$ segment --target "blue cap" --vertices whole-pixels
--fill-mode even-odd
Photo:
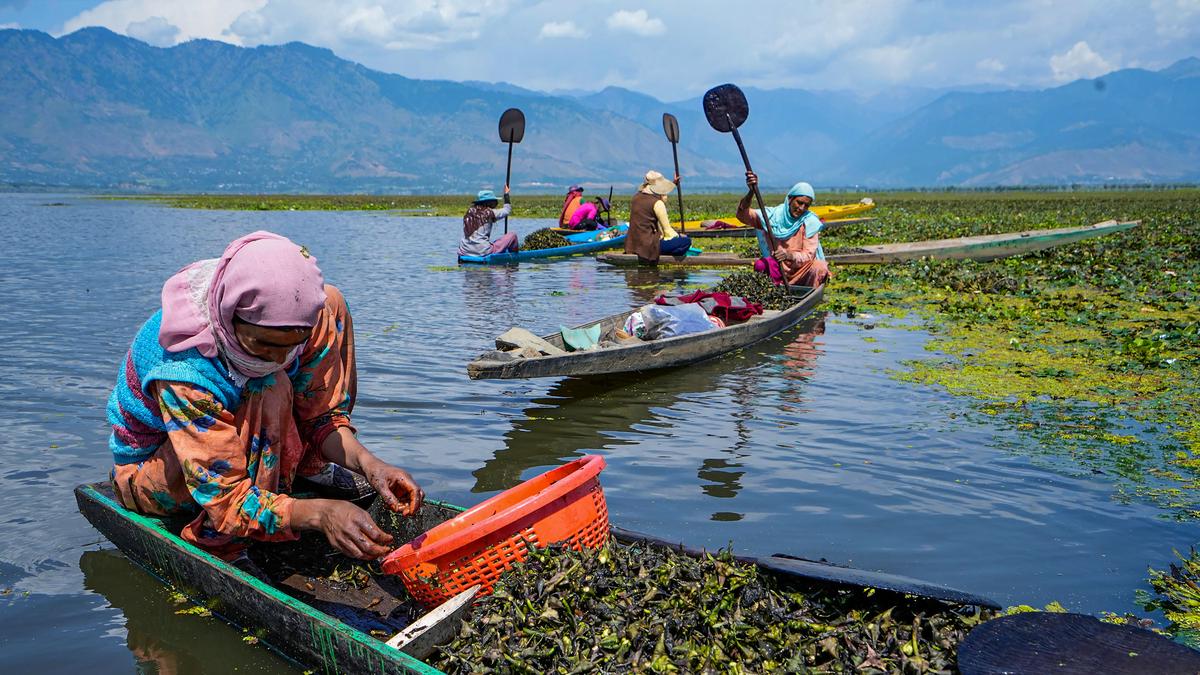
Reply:
[[[477,193],[477,198],[474,203],[478,204],[489,201],[498,201],[498,199],[492,190],[482,190]]]

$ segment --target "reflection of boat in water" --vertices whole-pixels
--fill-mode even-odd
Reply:
[[[180,607],[169,600],[170,591],[116,549],[85,551],[79,561],[85,588],[104,597],[111,606],[122,613],[127,633],[126,644],[134,658],[136,672],[155,672],[164,675],[221,671],[220,664],[237,664],[240,670],[256,672],[276,671],[286,667],[285,662],[268,652],[243,642],[237,631],[214,619],[206,620],[196,616],[175,614]]]
[[[703,492],[716,498],[732,498],[741,490],[742,464],[737,460],[751,453],[751,438],[747,423],[755,418],[754,407],[763,401],[756,383],[764,375],[755,372],[779,357],[779,340],[786,340],[783,375],[804,379],[810,376],[822,352],[814,338],[824,333],[825,315],[808,317],[792,330],[743,350],[738,359],[718,359],[660,372],[616,378],[563,378],[550,387],[545,397],[537,398],[504,436],[506,445],[472,475],[477,479],[472,492],[495,492],[517,485],[527,470],[563,464],[594,450],[640,444],[643,439],[628,436],[639,425],[660,425],[660,420],[670,420],[663,412],[691,395],[708,393],[723,387],[729,388],[730,415],[734,420],[737,440],[714,457],[704,460],[698,474]],[[778,368],[771,368],[771,375],[779,374]]]

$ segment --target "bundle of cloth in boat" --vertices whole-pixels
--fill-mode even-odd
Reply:
[[[703,332],[724,326],[720,319],[709,315],[698,304],[687,304],[675,306],[664,306],[651,304],[642,307],[627,318],[624,327],[625,334],[649,341]]]
[[[692,303],[698,304],[705,312],[722,320],[724,324],[734,321],[744,321],[763,312],[763,307],[761,303],[754,302],[744,297],[733,296],[724,292],[711,292],[704,290],[697,290],[691,293],[681,295],[675,294],[661,294],[654,300],[657,305],[684,305]]]

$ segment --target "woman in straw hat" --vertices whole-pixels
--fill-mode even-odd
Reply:
[[[625,253],[635,253],[643,263],[657,263],[661,255],[685,255],[691,246],[691,238],[680,235],[672,228],[665,203],[668,195],[675,187],[675,183],[665,178],[660,172],[651,170],[645,174],[643,182],[631,202],[628,234],[625,243]]]
[[[459,256],[484,256],[495,253],[515,252],[519,249],[516,233],[507,233],[494,242],[490,240],[493,223],[510,215],[512,210],[508,185],[504,190],[504,208],[496,209],[498,202],[492,190],[481,190],[463,218],[463,235],[458,252]]]

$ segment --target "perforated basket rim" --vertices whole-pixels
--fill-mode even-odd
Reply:
[[[469,545],[470,540],[480,539],[503,529],[549,503],[593,482],[599,487],[599,474],[605,467],[604,457],[598,455],[588,455],[543,473],[488,499],[455,517],[460,518],[485,509],[491,504],[501,500],[505,495],[529,482],[537,480],[549,474],[560,471],[566,474],[542,490],[526,498],[509,508],[498,512],[461,531],[427,545],[421,545],[424,539],[454,519],[438,525],[397,549],[385,558],[384,563],[390,567],[407,568],[419,561],[426,561],[442,557],[455,550]]]

